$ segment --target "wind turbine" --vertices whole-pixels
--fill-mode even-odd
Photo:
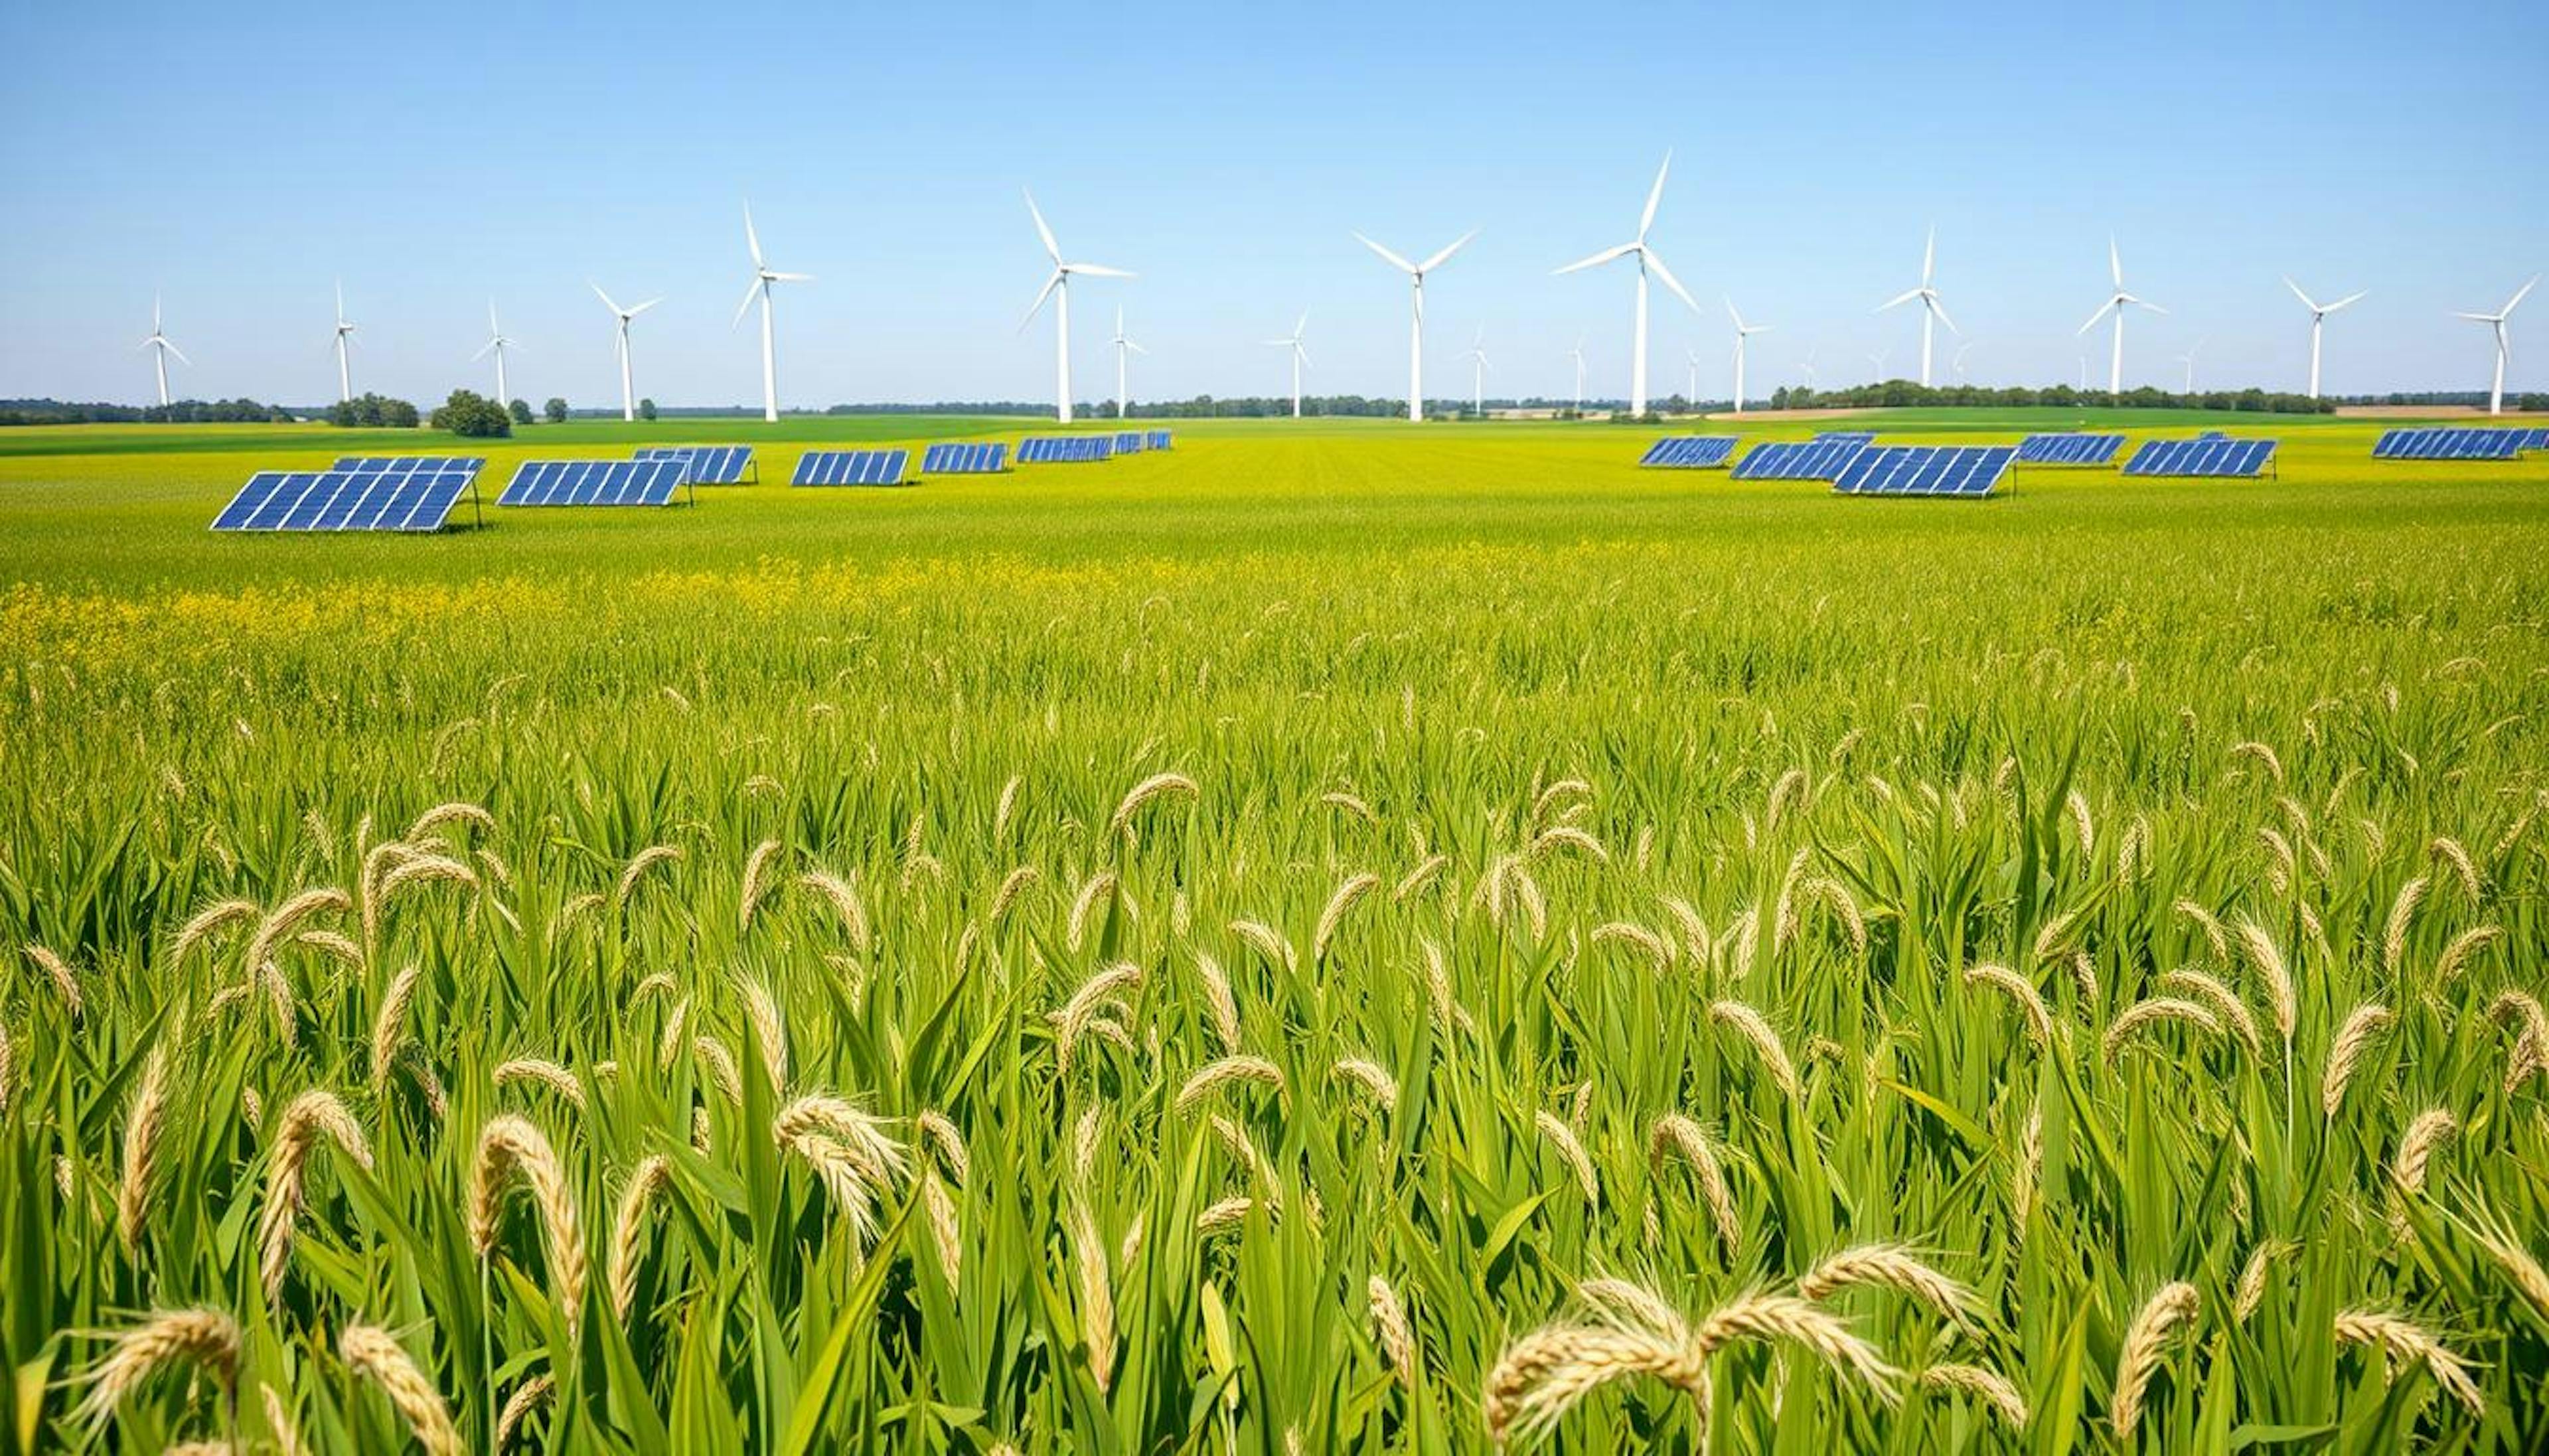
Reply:
[[[1128,417],[1129,404],[1127,360],[1130,353],[1147,354],[1147,350],[1131,339],[1124,331],[1123,311],[1119,305],[1114,333],[1110,341],[1118,356],[1118,420]]]
[[[1287,337],[1264,340],[1267,346],[1287,348],[1291,353],[1292,375],[1292,418],[1301,418],[1301,376],[1306,363],[1306,352],[1303,340],[1307,317],[1305,312],[1300,318],[1292,334]]]
[[[1734,370],[1735,384],[1734,412],[1740,415],[1744,408],[1745,398],[1745,366],[1747,337],[1752,333],[1768,331],[1774,326],[1763,324],[1746,325],[1729,297],[1723,300],[1735,324]]]
[[[1603,264],[1634,253],[1638,261],[1634,329],[1631,415],[1643,417],[1648,411],[1648,279],[1650,270],[1696,313],[1701,309],[1647,241],[1660,199],[1671,160],[1668,150],[1646,203],[1635,238],[1555,270],[1559,275]]]
[[[1425,277],[1449,260],[1460,248],[1476,235],[1476,229],[1472,229],[1421,263],[1412,263],[1381,244],[1359,232],[1352,233],[1385,261],[1410,276],[1412,291],[1411,337],[1411,365],[1408,417],[1411,422],[1422,421],[1422,368],[1423,350],[1422,331]]]
[[[2180,361],[2185,367],[2185,393],[2191,396],[2195,393],[2195,369],[2197,356],[2205,339],[2200,337],[2185,355],[2180,356]]]
[[[136,349],[155,349],[154,362],[156,374],[159,406],[164,410],[171,404],[168,388],[165,364],[167,355],[174,352],[180,361],[191,365],[191,361],[165,335],[162,327],[160,299],[154,295],[152,331]]]
[[[1488,365],[1488,360],[1483,348],[1483,328],[1481,324],[1474,339],[1472,348],[1459,357],[1474,361],[1473,380],[1473,414],[1483,420],[1483,375]]]
[[[501,407],[506,406],[511,399],[507,382],[505,352],[508,347],[517,346],[514,340],[503,334],[492,299],[490,305],[490,320],[491,336],[488,342],[472,357],[473,361],[493,353],[495,359],[497,383],[496,403]]]
[[[2539,281],[2539,274],[2522,286],[2501,310],[2494,314],[2459,313],[2454,317],[2490,324],[2493,330],[2496,348],[2494,378],[2491,393],[2489,413],[2493,415],[2501,414],[2504,373],[2509,351],[2506,329],[2506,322],[2511,313]]]
[[[1819,347],[1810,349],[1808,354],[1797,367],[1799,373],[1805,378],[1807,390],[1811,393],[1815,391],[1817,383],[1817,373],[1815,360]]]
[[[1034,204],[1031,193],[1024,193],[1037,232],[1053,263],[1053,271],[1019,324],[1021,332],[1042,308],[1048,296],[1055,298],[1057,314],[1057,421],[1068,424],[1074,419],[1070,373],[1069,318],[1069,282],[1075,275],[1131,279],[1135,273],[1096,264],[1065,262],[1054,235]]]
[[[616,344],[623,389],[623,421],[634,421],[635,413],[629,335],[629,324],[634,318],[658,304],[661,299],[652,299],[631,308],[621,308],[596,283],[591,287],[617,318]]]
[[[1583,350],[1584,336],[1579,334],[1578,343],[1565,355],[1573,360],[1575,368],[1575,383],[1573,414],[1581,417],[1584,387],[1585,365]]]
[[[2078,390],[2083,393],[2087,392],[2088,376],[2088,359],[2084,350],[2078,354]]]
[[[1920,284],[1879,307],[1878,313],[1918,300],[1923,307],[1922,352],[1919,382],[1925,389],[1932,385],[1933,334],[1935,322],[1945,322],[1952,332],[1960,332],[1945,313],[1938,292],[1931,285],[1934,269],[1935,232],[1934,225],[1929,232]]]
[[[2344,308],[2366,296],[2367,291],[2360,291],[2330,304],[2320,305],[2314,302],[2287,276],[2284,280],[2287,286],[2312,314],[2311,362],[2308,397],[2314,400],[2319,396],[2321,326],[2326,316]]]
[[[1951,358],[1951,369],[1959,385],[1964,384],[1966,375],[1964,360],[1966,354],[1974,345],[1972,341],[1965,341],[1958,346]]]
[[[1887,377],[1887,360],[1890,354],[1890,349],[1881,348],[1870,352],[1867,356],[1876,371],[1874,382],[1882,384]]]
[[[1695,349],[1686,348],[1685,352],[1689,373],[1689,384],[1687,397],[1693,413],[1698,413],[1697,385],[1697,377],[1700,361]]]
[[[350,377],[348,355],[350,338],[356,326],[345,318],[341,285],[339,280],[335,286],[336,316],[333,343],[339,365],[340,381],[340,402],[351,402]]]
[[[2123,286],[2120,257],[2115,240],[2111,235],[2111,271],[2116,291],[2088,319],[2077,332],[2084,335],[2106,315],[2113,313],[2113,335],[2110,395],[2121,395],[2121,366],[2125,309],[2129,306],[2142,308],[2156,314],[2166,314],[2166,309],[2142,300],[2126,292]]]
[[[776,422],[779,417],[776,395],[771,284],[778,282],[813,281],[809,275],[773,270],[766,264],[747,203],[744,208],[745,226],[754,274],[732,323],[738,325],[758,294],[761,307],[761,336],[765,399],[765,422]]]

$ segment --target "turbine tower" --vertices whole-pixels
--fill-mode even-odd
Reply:
[[[1759,324],[1747,325],[1728,297],[1723,300],[1735,324],[1736,334],[1734,350],[1734,412],[1740,415],[1743,411],[1745,400],[1745,369],[1747,337],[1751,334],[1770,330],[1773,325]]]
[[[1935,323],[1945,321],[1951,332],[1960,332],[1945,313],[1939,294],[1932,285],[1935,259],[1935,228],[1934,225],[1929,232],[1920,284],[1879,307],[1878,313],[1918,300],[1923,306],[1922,349],[1919,382],[1925,389],[1932,385],[1933,336]]]
[[[1459,356],[1473,361],[1473,414],[1483,420],[1483,375],[1488,365],[1488,360],[1483,348],[1483,329],[1482,324],[1478,330],[1471,349]]]
[[[2494,314],[2459,313],[2454,317],[2490,324],[2494,333],[2495,347],[2495,365],[2489,411],[2491,415],[2501,414],[2504,373],[2509,351],[2506,329],[2506,322],[2511,313],[2539,281],[2539,274],[2523,285],[2501,310]]]
[[[1292,376],[1292,418],[1301,418],[1301,376],[1306,363],[1306,352],[1303,341],[1307,316],[1305,312],[1300,318],[1292,334],[1287,337],[1264,340],[1267,346],[1288,348],[1291,354]]]
[[[1645,206],[1635,238],[1555,270],[1558,275],[1597,266],[1634,253],[1638,262],[1634,327],[1631,415],[1641,417],[1648,413],[1648,300],[1650,271],[1696,313],[1701,309],[1647,241],[1657,209],[1671,159],[1668,151]]]
[[[2320,344],[2321,326],[2326,316],[2344,308],[2366,296],[2367,291],[2360,291],[2327,305],[2316,304],[2287,276],[2284,280],[2287,286],[2312,314],[2311,356],[2308,396],[2313,400],[2318,399],[2320,384]]]
[[[1583,350],[1584,336],[1580,334],[1577,344],[1565,354],[1574,362],[1575,380],[1573,413],[1580,417],[1582,413],[1585,372],[1585,362]]]
[[[1817,384],[1817,371],[1815,360],[1819,347],[1810,349],[1806,357],[1798,366],[1798,370],[1805,380],[1809,393],[1815,392]]]
[[[2192,396],[2196,391],[2196,360],[2205,339],[2199,338],[2186,354],[2179,356],[2179,361],[2185,366],[2185,394]]]
[[[1381,244],[1359,232],[1352,234],[1388,263],[1410,276],[1412,289],[1411,359],[1408,416],[1410,422],[1421,422],[1423,415],[1422,366],[1423,354],[1422,332],[1425,278],[1449,260],[1460,248],[1476,235],[1476,229],[1472,229],[1421,263],[1412,263]]]
[[[1073,407],[1070,374],[1069,315],[1069,281],[1076,275],[1131,279],[1135,273],[1096,264],[1065,262],[1053,233],[1034,203],[1030,192],[1024,196],[1038,234],[1053,263],[1053,271],[1019,324],[1021,332],[1042,308],[1048,296],[1055,298],[1057,314],[1057,421],[1063,424],[1073,422]]]
[[[1133,353],[1147,354],[1147,350],[1134,341],[1125,333],[1123,312],[1119,305],[1114,333],[1110,342],[1118,354],[1118,420],[1128,417],[1129,405],[1127,355]]]
[[[1867,356],[1875,370],[1874,382],[1881,384],[1887,377],[1887,362],[1891,349],[1880,348],[1869,352]]]
[[[153,349],[159,407],[164,410],[171,404],[168,388],[165,364],[167,355],[174,353],[180,361],[191,365],[191,361],[165,335],[162,327],[160,299],[154,296],[152,332],[138,345],[138,349]]]
[[[730,327],[740,322],[757,294],[761,305],[761,334],[766,422],[777,422],[779,415],[776,395],[774,337],[771,293],[771,285],[778,282],[811,281],[810,275],[772,270],[766,263],[756,233],[747,202],[744,208],[745,227],[754,275]]]
[[[345,318],[341,285],[339,280],[335,286],[336,314],[333,344],[339,366],[340,382],[340,402],[350,402],[352,398],[348,357],[350,338],[356,326]]]
[[[2166,314],[2166,309],[2142,300],[2126,292],[2123,286],[2120,257],[2115,240],[2111,235],[2111,271],[2115,290],[2110,299],[2093,314],[2077,332],[2084,335],[2106,315],[2113,313],[2113,333],[2110,396],[2120,395],[2124,314],[2127,307],[2139,307],[2156,314]]]
[[[507,380],[505,352],[509,347],[517,347],[516,342],[504,334],[498,321],[495,306],[491,299],[490,306],[490,338],[472,358],[473,362],[492,353],[495,361],[497,385],[496,402],[502,408],[511,400]]]
[[[623,390],[623,421],[635,420],[635,401],[630,353],[629,324],[634,318],[656,305],[661,299],[652,299],[631,308],[621,308],[596,283],[591,286],[616,318],[616,345]]]
[[[1695,349],[1686,348],[1685,351],[1689,374],[1688,398],[1693,414],[1699,413],[1697,384],[1700,359]]]

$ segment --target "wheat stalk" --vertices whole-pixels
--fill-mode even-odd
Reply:
[[[2297,993],[2283,951],[2266,929],[2253,920],[2243,918],[2236,927],[2239,945],[2252,967],[2264,982],[2274,1024],[2282,1041],[2289,1046],[2297,1025]]]
[[[518,1057],[500,1063],[491,1074],[492,1083],[499,1088],[518,1082],[533,1082],[548,1088],[582,1113],[587,1106],[584,1088],[571,1071],[556,1061],[533,1057]]]
[[[73,1416],[96,1432],[102,1429],[126,1397],[158,1368],[183,1360],[210,1373],[228,1398],[236,1388],[241,1349],[241,1328],[229,1315],[209,1309],[198,1308],[154,1313],[147,1320],[117,1334],[110,1352],[86,1377],[91,1387]]]
[[[2272,1264],[2297,1250],[2297,1245],[2285,1240],[2269,1238],[2259,1243],[2244,1266],[2234,1294],[2233,1323],[2244,1323],[2263,1301]]]
[[[751,852],[746,861],[738,899],[737,932],[749,929],[752,920],[768,891],[771,868],[785,849],[782,843],[775,839],[761,841]]]
[[[1316,924],[1312,941],[1312,961],[1323,962],[1347,915],[1360,900],[1379,884],[1379,876],[1369,872],[1354,874],[1339,884],[1327,902]]]
[[[1798,1281],[1797,1290],[1802,1297],[1820,1303],[1845,1288],[1860,1286],[1883,1288],[1911,1298],[1969,1333],[1978,1329],[1972,1313],[1977,1300],[1972,1290],[1924,1263],[1900,1246],[1879,1243],[1849,1247],[1823,1260]]]
[[[230,898],[218,902],[187,920],[171,942],[168,963],[172,968],[182,964],[192,949],[213,935],[233,925],[258,917],[259,908],[255,902],[241,898]]]
[[[286,1107],[270,1163],[265,1200],[260,1219],[260,1276],[268,1304],[278,1297],[290,1254],[297,1217],[303,1207],[306,1165],[323,1140],[330,1141],[367,1171],[373,1167],[373,1155],[363,1130],[334,1094],[319,1088],[302,1092]]]
[[[1174,794],[1194,799],[1200,792],[1194,781],[1181,774],[1164,772],[1150,776],[1133,786],[1122,798],[1109,821],[1108,834],[1118,838],[1125,835],[1135,814],[1147,803],[1156,798]]]
[[[2340,1106],[2345,1090],[2361,1058],[2373,1043],[2395,1020],[2395,1014],[2383,1006],[2368,1002],[2357,1007],[2341,1026],[2331,1046],[2322,1085],[2322,1106],[2324,1115],[2332,1119]]]
[[[1229,978],[1217,959],[1205,953],[1197,953],[1197,974],[1205,993],[1205,1005],[1224,1055],[1237,1053],[1241,1046],[1241,1025],[1239,1008]]]
[[[73,1022],[79,1020],[84,1012],[84,996],[78,980],[65,960],[50,949],[31,942],[23,948],[24,956],[46,973]]]
[[[872,1243],[878,1230],[877,1217],[880,1203],[909,1172],[908,1158],[900,1144],[886,1133],[886,1123],[845,1100],[828,1094],[808,1094],[784,1107],[774,1120],[773,1135],[780,1148],[798,1154],[810,1166],[851,1228],[862,1248]]]
[[[1918,1376],[1919,1384],[1926,1389],[1955,1393],[1978,1399],[1994,1410],[2014,1430],[2025,1429],[2029,1412],[2023,1395],[2011,1381],[1996,1371],[1970,1364],[1947,1363],[1931,1366]]]
[[[2399,975],[2405,962],[2406,946],[2415,916],[2429,886],[2428,877],[2420,874],[2411,878],[2401,887],[2386,921],[2383,939],[2383,967],[2392,977]]]
[[[1116,1340],[1111,1279],[1094,1218],[1085,1198],[1073,1198],[1067,1220],[1079,1300],[1080,1325],[1089,1373],[1101,1393],[1111,1392]]]
[[[1741,1002],[1721,999],[1711,1003],[1707,1011],[1712,1020],[1736,1030],[1752,1047],[1772,1080],[1788,1098],[1795,1101],[1801,1094],[1801,1085],[1793,1063],[1777,1034],[1757,1010]]]
[[[1677,1155],[1691,1167],[1721,1243],[1731,1253],[1740,1239],[1741,1226],[1737,1207],[1721,1163],[1706,1135],[1696,1123],[1679,1113],[1667,1113],[1656,1119],[1650,1140],[1650,1161],[1659,1169],[1667,1153]]]
[[[2174,1335],[2193,1324],[2201,1312],[2201,1296],[2193,1284],[2178,1281],[2162,1287],[2142,1307],[2126,1330],[2119,1358],[2112,1407],[2112,1425],[2119,1441],[2129,1441],[2138,1422],[2148,1384],[2156,1373]]]
[[[1084,882],[1071,904],[1066,926],[1066,944],[1073,952],[1082,949],[1086,939],[1086,934],[1101,903],[1109,902],[1119,883],[1116,873],[1110,869],[1098,869]]]
[[[1589,1156],[1567,1122],[1543,1109],[1535,1115],[1535,1126],[1552,1143],[1572,1174],[1587,1204],[1598,1204],[1600,1200],[1599,1178]]]
[[[2212,1007],[2253,1056],[2262,1050],[2262,1035],[2255,1019],[2247,1006],[2227,984],[2205,972],[2183,968],[2162,974],[2159,983],[2162,989],[2185,994]]]
[[[122,1159],[122,1173],[116,1196],[119,1234],[128,1249],[138,1249],[152,1190],[161,1172],[161,1141],[168,1111],[166,1043],[155,1043],[147,1055],[128,1106]]]
[[[1367,1058],[1349,1057],[1338,1060],[1332,1068],[1332,1075],[1363,1087],[1385,1114],[1394,1114],[1399,1097],[1398,1085],[1387,1069]]]
[[[664,1191],[670,1180],[670,1164],[664,1156],[650,1154],[636,1165],[617,1202],[608,1259],[607,1276],[614,1316],[625,1321],[635,1302],[639,1261],[643,1258],[648,1210],[654,1198]]]
[[[501,1410],[493,1438],[493,1450],[500,1453],[507,1447],[513,1434],[529,1413],[552,1397],[554,1384],[552,1376],[542,1374],[524,1382],[508,1398]]]
[[[2105,1039],[2105,1054],[2111,1062],[2117,1057],[2131,1035],[2143,1027],[2172,1022],[2193,1026],[2217,1036],[2223,1030],[2216,1015],[2204,1004],[2179,998],[2155,997],[2135,1003],[2118,1016],[2111,1025]]]
[[[378,1385],[429,1456],[464,1456],[465,1448],[441,1396],[394,1337],[381,1328],[357,1322],[346,1325],[339,1342],[340,1355],[351,1372]]]
[[[1211,1097],[1222,1087],[1238,1082],[1251,1082],[1270,1087],[1280,1098],[1284,1091],[1284,1081],[1281,1070],[1270,1061],[1257,1056],[1243,1054],[1223,1057],[1207,1064],[1190,1076],[1180,1089],[1175,1101],[1176,1110],[1181,1114],[1190,1113],[1195,1106]]]
[[[613,899],[614,908],[623,909],[648,870],[659,864],[678,862],[684,859],[684,852],[678,845],[658,844],[641,850],[629,860],[615,882]]]
[[[501,1231],[505,1197],[518,1183],[529,1191],[541,1222],[559,1315],[570,1331],[580,1320],[588,1261],[574,1198],[556,1153],[537,1128],[519,1116],[503,1115],[489,1121],[480,1134],[472,1163],[467,1222],[473,1246],[482,1257],[492,1257]]]
[[[2430,1159],[2441,1143],[2457,1133],[2459,1126],[2452,1114],[2440,1107],[2425,1111],[2413,1120],[2403,1136],[2393,1163],[2393,1177],[2403,1191],[2412,1194],[2422,1191]]]
[[[2486,1402],[2466,1363],[2423,1328],[2402,1318],[2377,1311],[2357,1310],[2340,1313],[2334,1320],[2334,1338],[2341,1344],[2358,1344],[2378,1351],[2391,1360],[2423,1366],[2445,1393],[2465,1407],[2474,1418],[2486,1415]]]

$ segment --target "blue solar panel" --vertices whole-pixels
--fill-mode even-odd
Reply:
[[[2528,428],[2523,431],[2524,439],[2521,448],[2526,451],[2549,450],[2549,426]]]
[[[2026,437],[2018,448],[2017,461],[2024,464],[2102,467],[2112,464],[2125,437],[2121,434],[2066,433],[2034,433]]]
[[[1853,435],[1800,442],[1767,443],[1754,446],[1733,470],[1733,480],[1759,480],[1834,481],[1850,459],[1869,446],[1865,437]]]
[[[923,475],[940,474],[983,474],[1002,472],[1005,468],[1006,446],[1004,442],[960,442],[931,444],[925,448],[921,469]]]
[[[687,473],[686,484],[701,485],[737,484],[753,463],[753,447],[747,445],[702,446],[645,447],[635,450],[633,458],[640,461],[669,460],[684,463]]]
[[[522,462],[500,498],[500,506],[664,505],[670,503],[677,489],[685,483],[686,465],[678,460],[554,460]]]
[[[2015,446],[1867,446],[1856,453],[1834,483],[1838,494],[1867,496],[1982,498],[1991,495],[2017,455]]]
[[[892,486],[901,484],[910,453],[905,449],[867,449],[859,450],[811,450],[801,456],[791,485],[802,487],[845,486]]]
[[[365,457],[347,456],[336,459],[332,469],[337,471],[413,473],[419,471],[446,472],[457,471],[474,474],[483,467],[484,457],[418,456]]]
[[[1111,437],[1098,435],[1073,435],[1068,436],[1028,437],[1021,442],[1017,458],[1020,464],[1085,463],[1104,461],[1112,457],[1113,441]]]
[[[1641,467],[1691,469],[1719,468],[1726,465],[1739,441],[1736,437],[1691,436],[1679,437],[1668,436],[1657,440],[1640,461]]]
[[[2187,440],[2145,442],[2124,469],[2128,476],[2160,477],[2253,478],[2261,472],[2272,458],[2277,442],[2272,440],[2238,440],[2218,435]]]
[[[1876,431],[1841,430],[1818,431],[1813,438],[1823,441],[1844,441],[1853,440],[1863,443],[1872,442],[1876,436]]]
[[[1147,431],[1146,448],[1155,451],[1172,449],[1173,432],[1165,429]],[[2543,431],[2543,435],[2549,435],[2549,431]]]
[[[217,531],[433,531],[443,526],[452,507],[474,480],[474,468],[458,470],[335,470],[313,472],[265,472],[254,475],[212,524]]]
[[[2515,458],[2532,432],[2524,429],[2465,427],[2411,427],[2386,430],[2373,448],[2373,457],[2385,459],[2503,461]]]
[[[1116,434],[1113,438],[1112,450],[1118,454],[1142,453],[1146,447],[1147,435],[1139,431],[1128,431]]]

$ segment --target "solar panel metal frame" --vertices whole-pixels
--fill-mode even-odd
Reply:
[[[755,485],[759,479],[754,447],[749,445],[642,446],[632,453],[635,460],[680,460],[689,467],[691,485],[725,485],[742,483],[745,470],[750,469]]]
[[[862,448],[806,451],[800,458],[791,483],[792,487],[891,487],[904,484],[910,453],[907,448]]]
[[[1856,453],[1871,447],[1866,439],[1844,436],[1831,439],[1819,438],[1803,442],[1764,442],[1747,451],[1731,473],[1731,480],[1814,481],[1835,481]]]
[[[2372,453],[2377,459],[2434,461],[2509,461],[2518,457],[2533,431],[2519,428],[2456,426],[2419,426],[2389,429],[2377,440]]]
[[[924,449],[920,471],[923,476],[938,474],[997,474],[1006,472],[1006,442],[941,442],[929,444]]]
[[[679,460],[524,460],[496,502],[509,507],[669,505],[676,492],[688,486],[686,463]]]
[[[1990,497],[2016,460],[2017,447],[2005,445],[1870,445],[1854,454],[1833,483],[1835,494],[1865,497],[1982,499]]]
[[[2124,475],[2151,478],[2254,479],[2271,468],[2279,441],[2268,439],[2234,439],[2222,434],[2183,440],[2147,440],[2124,465]]]
[[[2071,468],[2111,468],[2126,437],[2122,433],[2048,432],[2027,435],[2020,444],[2014,463]]]
[[[1720,469],[1728,467],[1734,450],[1741,440],[1734,436],[1667,436],[1658,439],[1639,462],[1640,468],[1694,469]]]
[[[369,473],[382,472],[412,473],[423,472],[443,473],[458,471],[475,475],[484,467],[484,457],[428,456],[341,456],[331,466],[333,471]]]
[[[211,530],[225,532],[320,532],[380,531],[428,533],[442,529],[464,491],[475,497],[475,469],[435,470],[344,470],[256,472],[209,525]]]
[[[1019,464],[1096,463],[1112,459],[1112,440],[1102,435],[1065,435],[1061,436],[1029,436],[1022,439],[1017,457]]]

